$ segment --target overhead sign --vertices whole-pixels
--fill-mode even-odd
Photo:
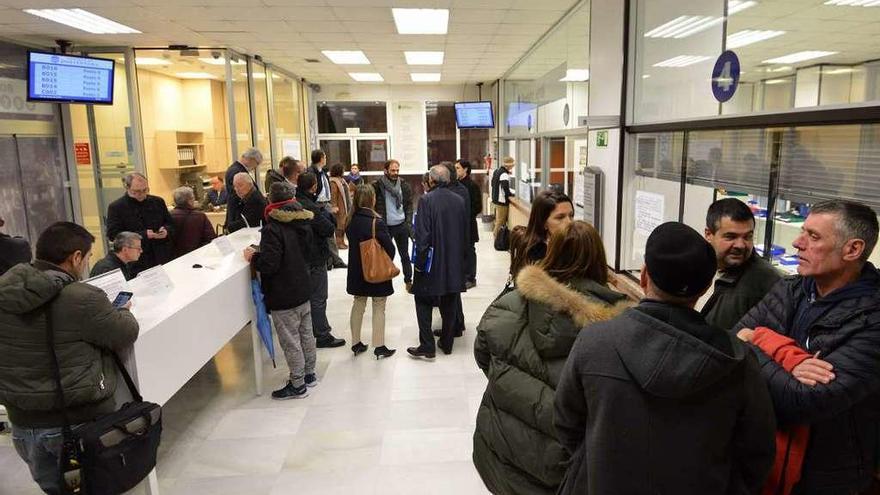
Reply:
[[[729,101],[735,94],[740,78],[740,63],[736,54],[729,50],[722,53],[717,60],[713,69],[711,82],[713,94],[716,100],[722,103]]]

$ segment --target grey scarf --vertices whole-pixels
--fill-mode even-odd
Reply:
[[[399,209],[402,205],[403,200],[402,195],[402,190],[399,179],[393,183],[387,176],[382,176],[379,181],[381,188],[389,193],[395,200],[395,207]]]

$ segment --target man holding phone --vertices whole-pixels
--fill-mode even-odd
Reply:
[[[140,173],[129,173],[123,179],[126,194],[109,205],[107,215],[107,235],[112,242],[119,233],[126,231],[139,234],[142,239],[142,251],[139,261],[132,263],[131,275],[135,276],[140,272],[169,261],[173,258],[173,246],[170,237],[173,231],[173,221],[165,202],[161,197],[150,195],[147,179]]]
[[[0,279],[0,356],[4,357],[0,371],[0,404],[6,407],[12,427],[12,437],[16,451],[28,466],[34,480],[45,493],[62,493],[60,485],[59,461],[62,439],[61,428],[65,420],[57,405],[56,389],[47,340],[47,327],[54,332],[55,347],[66,401],[66,414],[73,430],[117,408],[114,398],[118,372],[111,352],[129,348],[137,338],[139,330],[138,322],[128,310],[130,301],[115,309],[102,289],[80,282],[87,272],[94,238],[85,228],[71,222],[58,222],[49,226],[37,239],[35,263],[16,265]]]

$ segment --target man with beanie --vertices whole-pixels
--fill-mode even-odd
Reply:
[[[692,307],[710,285],[717,267],[714,249],[692,228],[673,221],[656,228],[648,238],[640,282],[646,296],[638,306],[609,321],[593,324],[580,332],[560,377],[555,400],[555,427],[560,441],[573,457],[559,493],[593,495],[650,493],[684,495],[758,494],[773,461],[775,425],[772,404],[754,356],[739,340],[710,325]]]
[[[289,370],[289,379],[284,387],[272,393],[272,398],[278,400],[303,398],[308,395],[307,388],[318,384],[315,373],[316,357],[316,342],[313,334],[310,303],[311,287],[309,271],[306,260],[314,246],[312,223],[315,215],[294,200],[293,188],[285,182],[277,182],[270,185],[269,205],[265,209],[266,226],[262,229],[259,250],[249,247],[244,250],[244,258],[260,273],[266,308],[270,311]]]

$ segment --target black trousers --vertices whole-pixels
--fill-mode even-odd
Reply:
[[[416,311],[419,330],[420,350],[428,352],[437,352],[432,327],[432,319],[433,307],[439,306],[442,322],[441,336],[437,344],[450,351],[454,342],[456,315],[456,299],[460,300],[459,293],[451,293],[439,297],[423,296],[415,296]]]
[[[401,261],[401,265],[404,276],[405,283],[411,283],[413,279],[413,272],[409,250],[409,236],[408,229],[405,223],[394,226],[389,226],[389,231],[391,236],[395,243]]]
[[[475,250],[476,243],[471,243],[465,250],[465,273],[467,282],[476,282],[477,261],[476,248]]]

